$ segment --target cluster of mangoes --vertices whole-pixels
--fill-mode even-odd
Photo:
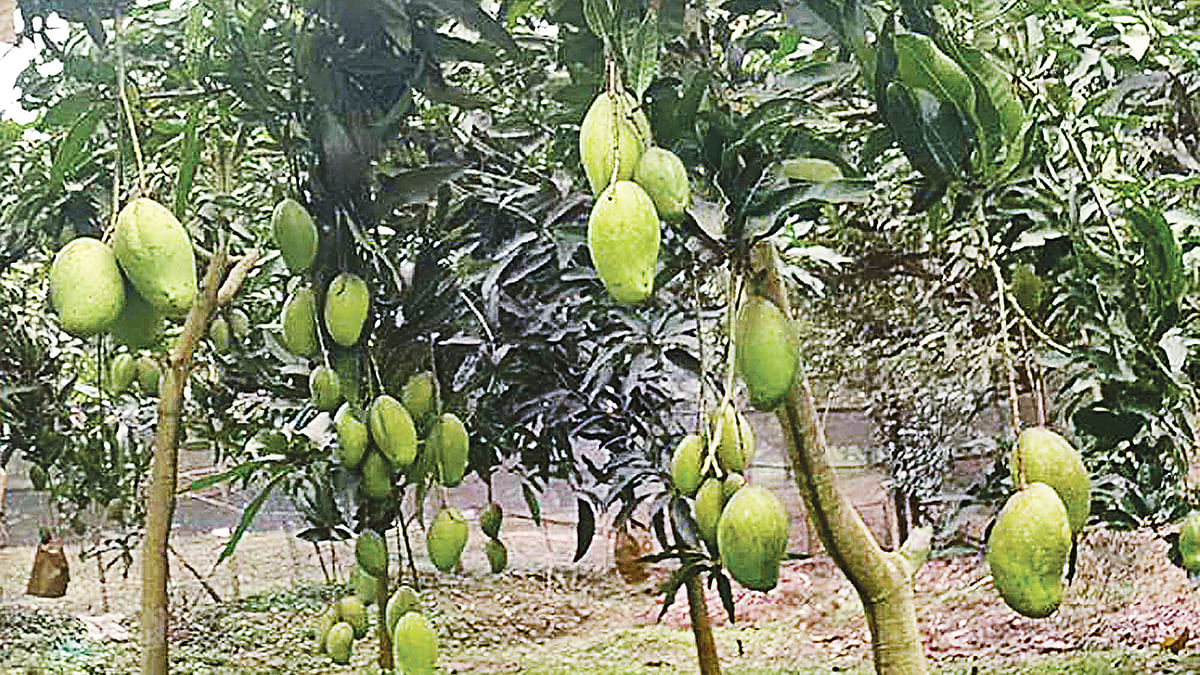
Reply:
[[[986,554],[995,587],[1005,602],[1015,611],[1030,618],[1044,618],[1053,613],[1061,603],[1064,591],[1063,574],[1075,536],[1082,530],[1090,513],[1090,479],[1079,452],[1062,436],[1044,427],[1030,427],[1023,430],[1010,456],[1011,473],[1018,484],[1024,479],[1024,484],[1007,500],[990,532]]]
[[[116,344],[127,346],[132,351],[119,353],[112,359],[104,376],[106,388],[113,393],[125,392],[136,380],[147,393],[158,393],[159,367],[149,355],[134,359],[133,351],[155,345],[163,334],[164,318],[180,318],[190,310],[197,292],[195,261],[190,235],[170,211],[150,198],[141,197],[131,201],[119,212],[111,238],[111,245],[92,237],[76,237],[57,252],[49,273],[51,301],[64,331],[76,337],[88,337],[108,333]]]
[[[671,473],[673,486],[682,496],[694,498],[693,513],[699,533],[710,548],[718,553],[725,569],[743,586],[755,590],[768,591],[776,585],[781,562],[786,552],[789,525],[786,510],[772,492],[762,487],[747,485],[743,474],[755,452],[755,440],[749,424],[732,403],[726,403],[706,422],[704,435],[689,434],[680,441],[672,456]]]
[[[350,661],[354,640],[366,636],[371,621],[365,607],[375,602],[376,579],[388,580],[388,553],[385,539],[378,532],[368,529],[357,537],[355,549],[357,594],[338,599],[318,617],[316,629],[318,651],[328,654],[334,662],[343,665]],[[385,629],[391,637],[395,662],[404,674],[425,675],[434,673],[438,650],[437,635],[421,611],[421,603],[418,594],[410,586],[400,585],[389,597],[384,611]]]
[[[588,242],[591,258],[598,274],[611,297],[621,304],[636,304],[652,293],[661,233],[660,219],[669,223],[681,220],[690,200],[690,186],[683,162],[672,152],[654,145],[648,120],[627,91],[614,95],[604,91],[592,103],[581,125],[579,140],[581,160],[596,201],[588,220]]]

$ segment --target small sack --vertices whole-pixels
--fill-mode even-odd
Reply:
[[[57,539],[45,539],[39,546],[36,552],[33,567],[27,588],[26,593],[37,597],[56,598],[61,597],[65,594],[69,580],[69,568],[67,559],[62,549],[62,541]]]

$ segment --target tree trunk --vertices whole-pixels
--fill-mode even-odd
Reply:
[[[209,262],[199,295],[194,303],[166,364],[160,384],[157,422],[153,448],[153,463],[147,497],[146,533],[143,543],[141,617],[141,674],[146,675],[167,675],[169,671],[167,640],[169,617],[167,598],[169,532],[174,513],[178,454],[184,393],[196,346],[203,335],[216,308],[230,300],[258,259],[258,252],[252,252],[243,257],[222,286],[220,282],[228,260],[224,243]]]
[[[381,672],[390,672],[393,668],[393,651],[392,638],[387,626],[387,607],[389,598],[388,577],[375,577],[376,586],[375,597],[377,609],[377,632],[379,639],[379,653],[378,662]]]
[[[932,533],[928,527],[910,531],[907,541],[895,553],[883,550],[847,497],[839,491],[834,473],[827,456],[827,446],[807,377],[801,370],[797,375],[784,403],[776,412],[787,446],[787,453],[799,491],[826,550],[857,591],[863,605],[871,635],[875,669],[877,675],[926,675],[928,669],[916,620],[912,578],[929,554]],[[753,254],[754,269],[767,294],[787,315],[791,315],[786,292],[778,277],[774,249],[768,241],[756,245]]]
[[[700,675],[720,675],[721,670],[706,604],[703,583],[699,574],[691,574],[684,583],[688,600],[689,612],[697,650]]]

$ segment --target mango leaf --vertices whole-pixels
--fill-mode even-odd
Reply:
[[[961,48],[959,55],[974,86],[976,94],[976,119],[982,130],[981,146],[986,138],[988,151],[982,159],[981,166],[986,170],[992,159],[1003,157],[1006,165],[1013,155],[1021,154],[1021,135],[1026,119],[1025,111],[1013,88],[1010,77],[985,53],[975,48]]]
[[[864,81],[869,85],[875,82],[876,52],[868,43],[867,34],[876,32],[874,25],[864,8],[862,0],[845,0],[842,10],[842,35],[844,43],[856,56],[863,71]]]
[[[912,90],[925,89],[933,93],[939,100],[953,103],[969,117],[973,119],[975,114],[975,92],[970,79],[958,64],[941,50],[928,36],[912,33],[907,33],[894,36],[897,59],[897,72],[905,84]]]
[[[1183,292],[1185,280],[1182,253],[1173,231],[1159,209],[1130,204],[1127,208],[1127,218],[1137,239],[1141,242],[1146,266],[1145,275],[1158,290],[1160,303],[1164,306],[1176,303]]]
[[[218,565],[234,553],[239,542],[245,532],[253,522],[261,508],[277,484],[290,474],[284,470],[274,476],[259,493],[243,510],[241,519],[214,565]]]
[[[959,175],[965,171],[971,143],[974,135],[974,128],[970,121],[963,118],[952,103],[938,100],[934,95],[923,89],[916,89],[913,93],[920,112],[920,123],[926,146],[947,175]]]
[[[531,516],[536,524],[540,527],[542,523],[540,503],[535,494],[531,486],[526,483],[522,483],[522,493],[530,512]]]
[[[796,29],[803,35],[829,43],[840,42],[842,38],[841,11],[840,5],[830,0],[782,0],[782,7],[787,24]]]
[[[578,520],[577,527],[577,546],[573,562],[579,562],[586,553],[594,537],[595,525],[594,512],[590,503],[580,497],[577,501]]]
[[[946,177],[946,171],[934,157],[926,142],[920,111],[907,87],[899,81],[894,81],[887,85],[883,111],[883,115],[900,147],[914,169],[923,175],[944,182]]]
[[[602,39],[606,44],[610,44],[616,18],[616,13],[611,0],[583,0],[583,13],[588,27],[594,34]]]
[[[79,161],[83,156],[83,148],[94,132],[103,112],[102,108],[98,107],[91,110],[73,126],[57,147],[49,174],[50,190],[56,192],[60,189],[66,177],[76,169]]]
[[[629,65],[630,73],[630,82],[636,100],[641,100],[642,96],[657,74],[660,42],[656,12],[648,11],[637,31],[634,39],[632,52],[628,55],[626,60]]]
[[[186,212],[191,191],[203,144],[199,139],[198,128],[201,113],[205,104],[201,102],[195,102],[189,111],[186,126],[184,132],[184,142],[181,148],[180,167],[174,197],[173,211],[176,217],[183,221]]]
[[[459,19],[478,32],[485,38],[513,52],[517,51],[518,47],[515,41],[502,24],[482,9],[477,2],[469,0],[413,0],[413,4],[426,7],[439,13]]]

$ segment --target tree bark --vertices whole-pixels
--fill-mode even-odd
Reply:
[[[376,587],[375,597],[377,609],[377,632],[379,639],[379,653],[378,662],[381,672],[389,672],[394,668],[392,638],[387,625],[387,607],[389,598],[388,577],[375,577]]]
[[[684,581],[688,600],[690,619],[696,645],[698,658],[700,675],[720,675],[721,670],[712,630],[710,618],[708,614],[703,584],[699,574],[692,574]]]
[[[928,669],[916,620],[912,578],[928,556],[932,533],[927,527],[913,530],[904,544],[895,552],[884,551],[850,501],[839,489],[827,455],[827,445],[806,374],[800,368],[785,402],[776,412],[787,446],[787,453],[798,488],[813,523],[828,553],[857,591],[863,605],[871,635],[875,670],[878,675],[927,675]],[[763,240],[752,252],[752,263],[756,278],[770,299],[791,317],[787,294],[778,276],[773,245]]]
[[[169,356],[160,384],[157,422],[153,448],[153,463],[147,497],[146,531],[143,543],[141,617],[141,674],[146,675],[167,675],[169,671],[167,637],[169,622],[167,599],[169,533],[174,511],[177,476],[178,446],[181,434],[181,416],[185,389],[195,350],[218,306],[232,298],[258,259],[258,252],[250,252],[238,262],[222,287],[220,282],[229,257],[223,244],[209,262],[199,294],[188,315],[182,332]]]

